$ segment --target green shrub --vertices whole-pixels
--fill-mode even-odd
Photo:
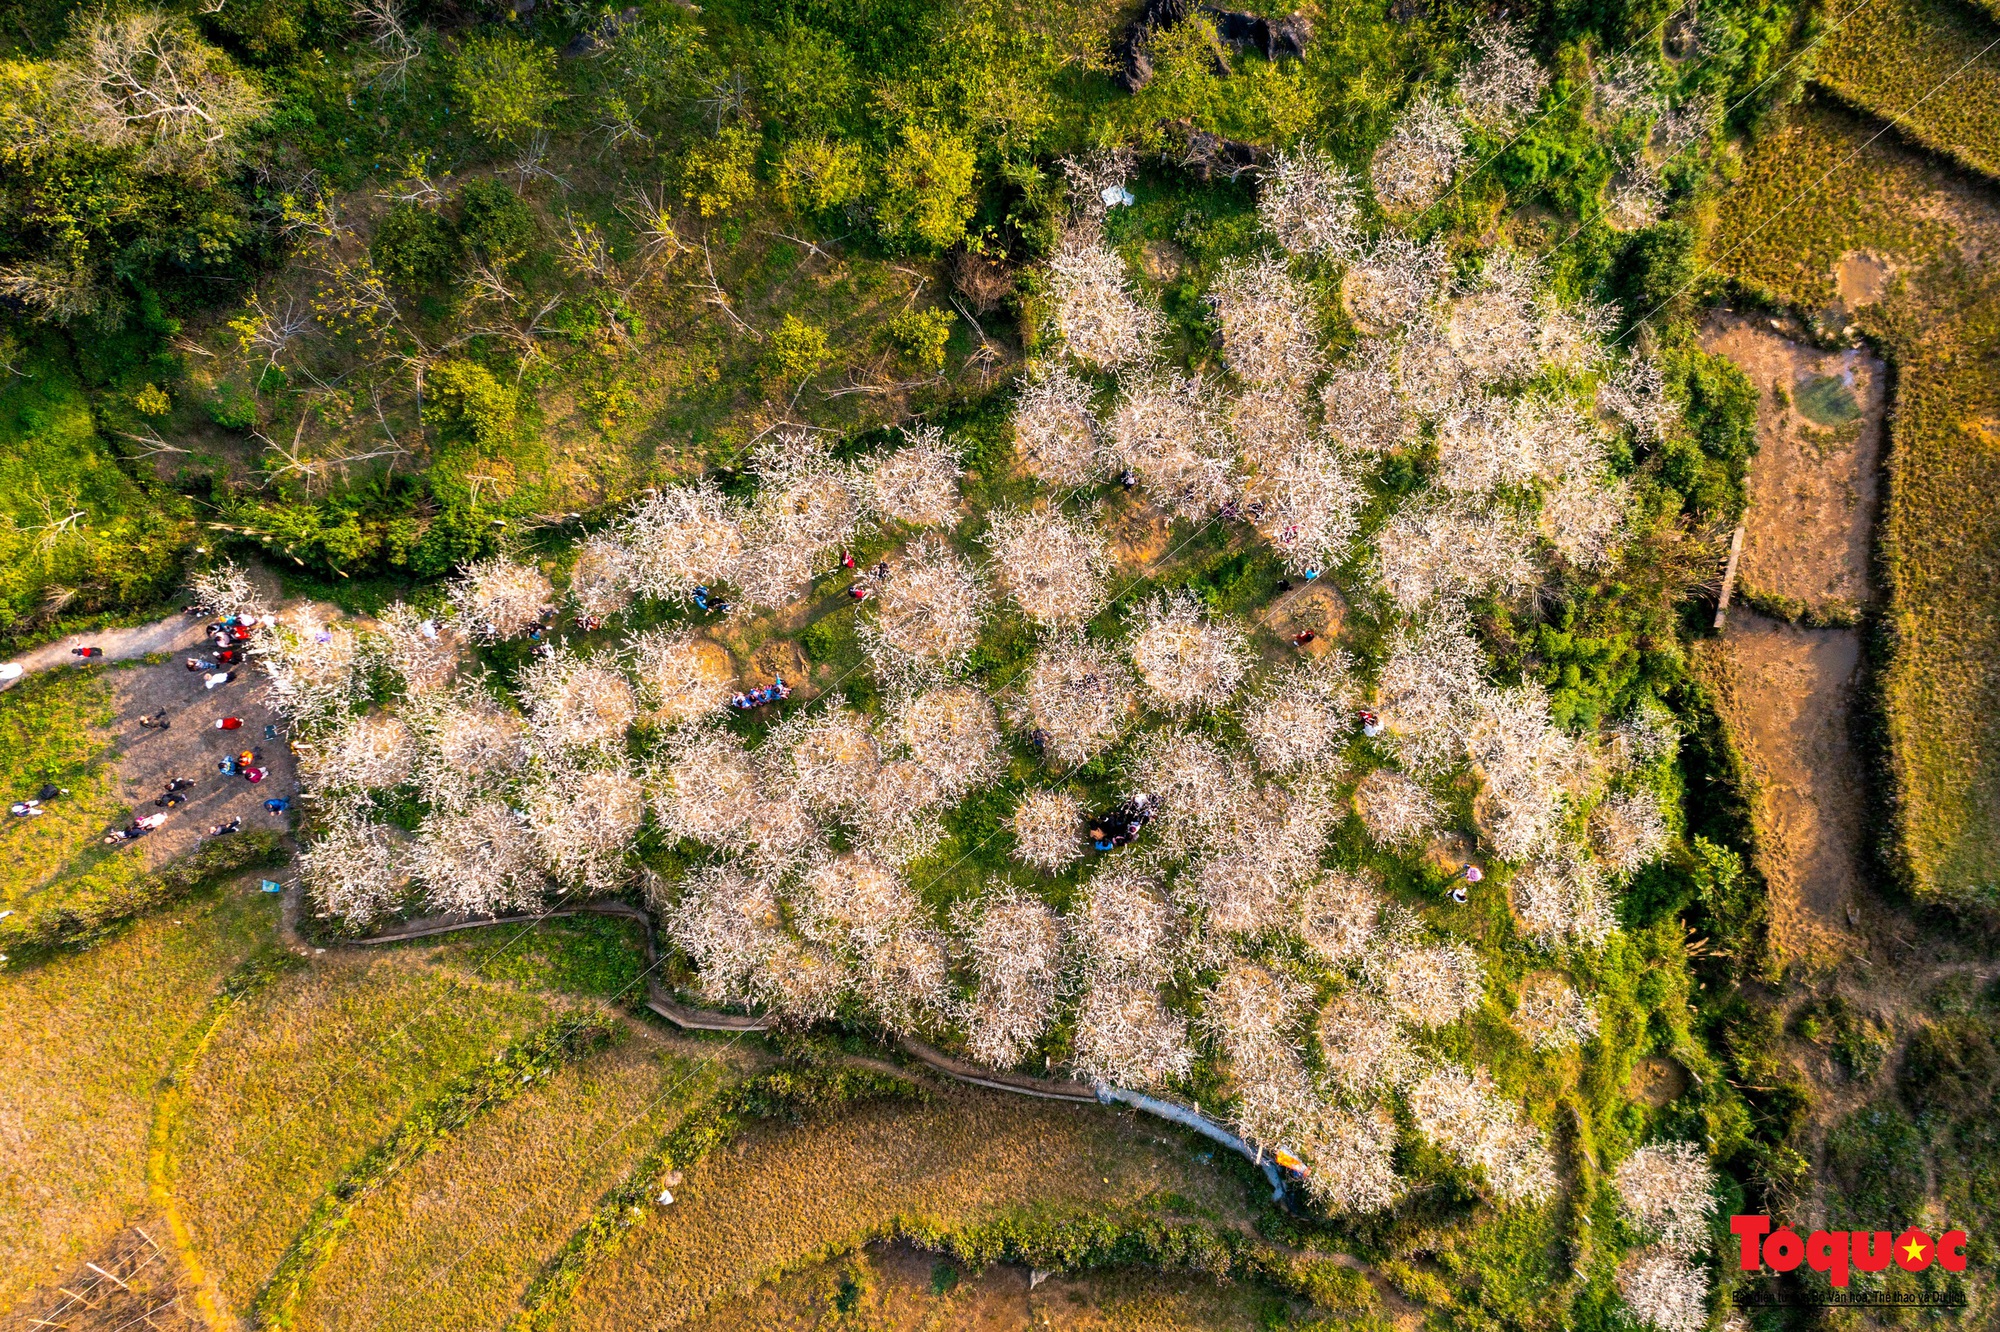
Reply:
[[[1989,1114],[1993,1106],[2000,1103],[2000,1049],[1984,1025],[1974,1020],[1958,1018],[1921,1023],[1909,1042],[1897,1078],[1906,1103],[1952,1117]]]
[[[1624,307],[1627,320],[1635,322],[1680,308],[1696,272],[1694,257],[1698,237],[1686,223],[1668,221],[1634,232],[1627,240],[1613,267],[1612,288]]]
[[[371,241],[370,254],[377,268],[411,286],[427,286],[448,277],[456,257],[456,242],[446,222],[433,210],[406,202],[395,205],[381,220]]]
[[[885,240],[912,250],[942,251],[961,239],[977,204],[973,191],[976,160],[972,146],[951,133],[913,125],[904,127],[900,144],[890,152],[883,165],[883,182],[878,201],[878,224]]]
[[[757,135],[741,126],[730,125],[711,138],[695,142],[683,153],[679,166],[681,196],[705,218],[731,212],[751,197],[755,189],[754,169],[758,144]]]
[[[826,331],[799,319],[796,315],[787,314],[772,335],[764,362],[765,372],[770,379],[786,385],[797,385],[823,367],[830,353]]]
[[[517,262],[528,253],[538,234],[536,219],[532,209],[508,186],[498,180],[482,180],[467,184],[458,196],[459,213],[458,232],[464,244],[491,264],[503,268]]]
[[[515,389],[498,381],[485,367],[468,360],[448,360],[434,368],[428,377],[424,418],[447,438],[467,441],[486,450],[505,440],[512,432],[519,407]]]
[[[835,132],[854,102],[859,83],[851,54],[837,39],[811,28],[792,27],[761,42],[757,55],[757,68],[763,108],[792,132]]]
[[[892,341],[908,360],[923,370],[934,374],[942,371],[946,357],[946,350],[956,316],[948,309],[934,308],[914,309],[897,314],[889,322],[887,331]]]
[[[1926,1192],[1924,1175],[1925,1137],[1893,1099],[1854,1111],[1837,1122],[1828,1134],[1826,1146],[1828,1170],[1851,1210],[1846,1214],[1886,1225],[1894,1218],[1919,1215]]]
[[[1293,1261],[1285,1283],[1321,1309],[1364,1311],[1374,1307],[1378,1299],[1373,1286],[1362,1273],[1329,1259],[1301,1257]]]
[[[1757,390],[1741,369],[1725,357],[1690,345],[1666,355],[1664,368],[1669,392],[1684,403],[1685,434],[1673,436],[1659,451],[1662,479],[1683,497],[1683,508],[1690,513],[1729,519],[1740,516],[1747,501],[1744,489],[1750,460],[1757,450]]]
[[[352,20],[351,7],[343,0],[233,0],[212,10],[204,10],[209,26],[237,42],[245,54],[260,62],[276,61],[295,54],[301,47],[339,41]]]
[[[776,188],[780,202],[789,210],[802,213],[821,213],[834,211],[862,198],[867,193],[869,182],[865,155],[859,146],[836,140],[815,138],[796,141],[787,146],[776,167]]]
[[[550,108],[562,96],[556,78],[555,52],[511,34],[474,34],[453,50],[448,61],[452,87],[470,124],[480,136],[494,143],[514,143],[547,126]]]
[[[1871,1079],[1880,1068],[1890,1046],[1890,1035],[1882,1025],[1838,994],[1805,1006],[1797,1019],[1797,1032],[1806,1039],[1827,1048],[1835,1061],[1851,1077],[1865,1081]]]

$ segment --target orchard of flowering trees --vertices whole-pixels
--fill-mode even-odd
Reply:
[[[257,640],[312,790],[306,881],[320,910],[359,930],[406,907],[479,915],[636,888],[648,848],[675,847],[673,875],[644,874],[646,899],[701,997],[806,1025],[836,1016],[933,1041],[978,1062],[1167,1092],[1219,1085],[1206,1101],[1260,1151],[1293,1156],[1316,1206],[1356,1214],[1399,1205],[1398,1135],[1414,1132],[1498,1206],[1544,1207],[1562,1187],[1556,1125],[1518,1083],[1446,1035],[1485,1022],[1537,1059],[1575,1058],[1602,1035],[1587,962],[1618,935],[1618,894],[1679,835],[1657,792],[1675,740],[1657,712],[1579,723],[1537,678],[1499,670],[1477,612],[1617,564],[1633,512],[1623,442],[1667,427],[1656,369],[1606,342],[1604,313],[1562,299],[1534,259],[1503,247],[1461,263],[1436,240],[1369,225],[1359,203],[1370,190],[1393,222],[1421,215],[1466,168],[1469,136],[1530,115],[1548,78],[1504,27],[1488,34],[1456,100],[1413,101],[1360,177],[1311,149],[1276,154],[1258,173],[1259,253],[1221,266],[1203,295],[1220,358],[1197,370],[1172,363],[1162,314],[1110,239],[1108,211],[1132,164],[1116,154],[1070,164],[1078,189],[1046,266],[1039,348],[1011,391],[1007,498],[984,505],[965,442],[925,425],[856,460],[815,435],[779,433],[759,445],[732,495],[701,479],[655,488],[559,560],[500,555],[464,567],[435,615],[395,606],[364,631],[271,625]],[[1119,554],[1105,505],[1139,503],[1195,532],[1222,529],[1292,580],[1334,586],[1371,628],[1364,647],[1306,655],[1248,615]],[[729,636],[823,615],[851,617],[855,665],[751,723],[740,718]],[[1700,1202],[1673,1194],[1643,1153],[1619,1170],[1617,1186],[1662,1247],[1623,1278],[1632,1307],[1670,1328],[1692,1278],[1673,1263]],[[478,654],[545,632],[567,612],[647,623],[597,648],[550,647],[496,676]],[[942,898],[935,887],[967,856],[997,865],[975,890]],[[1005,672],[985,668],[996,625],[1024,644]],[[1337,345],[1325,325],[1330,292],[1357,336]],[[203,588],[216,607],[245,596],[218,573]],[[412,834],[385,817],[405,797],[422,811]],[[888,552],[874,569],[842,558],[864,540]],[[1474,885],[1479,911],[1449,908],[1453,884]]]

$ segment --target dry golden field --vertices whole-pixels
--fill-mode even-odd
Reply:
[[[1879,294],[1848,288],[1845,300],[1892,361],[1897,378],[1877,560],[1887,598],[1892,657],[1881,678],[1900,857],[1919,895],[1991,905],[2000,898],[2000,373],[1992,354],[2000,328],[2000,211],[1982,186],[1901,146],[1878,126],[1833,108],[1809,105],[1751,151],[1739,186],[1724,198],[1710,249],[1715,267],[1751,287],[1812,310],[1842,299],[1841,279],[1860,259],[1888,277]]]
[[[565,1326],[580,1329],[664,1328],[683,1325],[721,1297],[746,1293],[768,1279],[913,1224],[949,1229],[1011,1212],[1058,1216],[1074,1210],[1114,1215],[1151,1206],[1175,1215],[1208,1215],[1227,1225],[1246,1217],[1245,1197],[1231,1176],[1128,1119],[1091,1106],[1074,1107],[942,1088],[927,1105],[868,1106],[829,1123],[762,1127],[717,1150],[690,1172],[672,1207],[650,1220],[584,1278]]]
[[[1839,25],[1820,50],[1814,76],[1843,100],[1895,122],[1900,131],[1969,168],[1991,176],[2000,174],[2000,45],[2000,23],[1965,0],[1872,0],[1865,4],[1839,5]]]
[[[22,971],[0,972],[0,1026],[7,1034],[0,1061],[0,1216],[0,1307],[9,1309],[26,1289],[58,1279],[134,1218],[146,1204],[146,1153],[159,1087],[232,969],[272,936],[276,902],[256,892],[254,881],[182,904],[139,923],[121,937],[82,955],[61,957]]]
[[[332,1262],[318,1274],[298,1310],[298,1328],[389,1332],[393,1329],[490,1328],[504,1325],[534,1274],[645,1149],[714,1084],[710,1069],[693,1059],[666,1051],[648,1034],[636,1034],[473,1123],[361,1204]]]
[[[172,1186],[203,1266],[232,1310],[247,1306],[324,1188],[427,1094],[550,1015],[544,1001],[458,975],[414,967],[391,957],[328,956],[266,990],[222,1028],[186,1075],[184,1113],[170,1128],[167,1148],[176,1173]]]

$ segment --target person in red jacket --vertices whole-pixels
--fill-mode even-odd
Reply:
[[[242,719],[234,717],[226,717],[218,720],[215,724],[216,729],[229,730],[240,729],[243,725]]]

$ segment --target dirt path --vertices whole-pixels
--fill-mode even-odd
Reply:
[[[122,853],[142,855],[149,870],[191,851],[210,827],[241,818],[243,828],[290,826],[288,818],[268,815],[262,802],[274,795],[296,796],[296,774],[288,744],[264,731],[280,721],[265,703],[260,678],[254,667],[239,667],[237,682],[207,691],[201,673],[186,670],[183,659],[208,646],[202,617],[178,613],[147,624],[74,635],[15,658],[24,676],[0,682],[2,690],[33,673],[55,669],[99,669],[102,663],[137,661],[154,654],[167,654],[163,664],[110,673],[118,750],[117,771],[120,794],[136,815],[160,812],[152,804],[171,777],[186,777],[198,783],[187,792],[188,802],[170,811],[166,825]],[[259,784],[218,773],[218,760],[251,749],[269,775]],[[103,654],[87,667],[70,649],[86,645],[100,647]],[[166,711],[170,722],[166,729],[140,728],[140,718]],[[224,732],[213,723],[225,716],[241,717],[243,729]]]
[[[112,675],[119,748],[117,771],[121,795],[137,815],[161,812],[152,804],[172,777],[194,780],[186,803],[170,811],[167,824],[129,850],[143,854],[152,869],[193,849],[210,827],[241,819],[243,829],[289,830],[290,814],[273,815],[264,809],[264,801],[274,796],[295,797],[299,791],[292,753],[279,728],[280,717],[267,705],[261,675],[255,667],[240,668],[238,681],[211,691],[204,687],[201,673],[187,671],[179,655],[161,665],[120,670]],[[217,770],[220,759],[250,750],[267,775],[257,784]],[[165,710],[171,724],[165,729],[142,729],[139,719]],[[216,730],[215,721],[228,715],[243,719],[241,730]]]
[[[156,652],[183,655],[204,642],[202,617],[177,613],[151,623],[74,635],[30,651],[10,661],[23,668],[23,676],[48,669],[78,665],[83,660],[72,655],[71,648],[95,645],[103,650],[102,662],[136,660]],[[0,689],[10,688],[17,680],[0,681]]]

